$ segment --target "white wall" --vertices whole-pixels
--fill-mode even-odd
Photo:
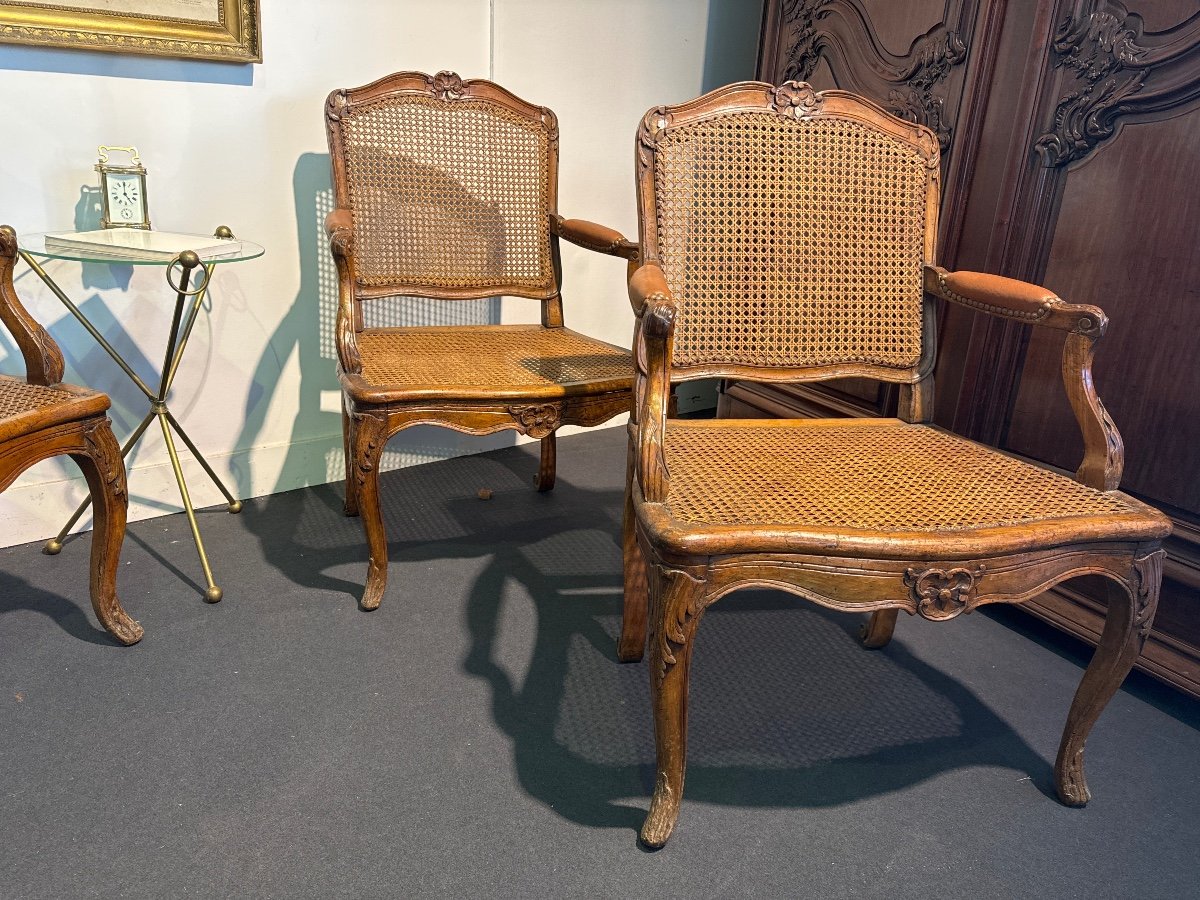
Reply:
[[[561,130],[560,211],[567,216],[593,219],[636,235],[633,187],[633,134],[642,113],[651,105],[678,101],[752,72],[759,3],[734,0],[347,0],[335,6],[306,1],[262,4],[263,64],[247,66],[0,46],[0,81],[10,102],[6,138],[0,154],[0,219],[23,232],[76,228],[82,189],[97,183],[92,167],[98,144],[136,144],[147,167],[152,220],[158,229],[206,233],[220,223],[268,248],[262,259],[219,267],[211,288],[212,312],[201,316],[171,398],[172,409],[216,469],[245,498],[341,478],[337,383],[333,373],[331,268],[318,227],[331,197],[322,111],[324,98],[332,88],[354,86],[400,69],[454,70],[466,77],[488,77],[559,114]],[[172,305],[158,268],[87,267],[62,261],[49,270],[148,380],[158,372]],[[67,356],[67,378],[111,394],[115,429],[121,439],[145,414],[145,400],[32,274],[19,263],[17,288],[36,317],[48,326]],[[624,263],[568,247],[563,252],[568,326],[627,347],[633,323],[623,289]],[[72,463],[54,461],[32,468],[0,497],[0,547],[53,535],[84,491]],[[131,519],[166,514],[180,508],[162,439],[153,433],[130,462]],[[484,441],[425,427],[400,434],[389,446],[390,465],[409,464],[511,442],[511,434]],[[185,453],[185,468],[197,507],[219,503],[221,496]],[[20,374],[23,365],[8,335],[0,331],[0,373]],[[389,313],[392,322],[436,321],[430,306],[409,304]],[[537,309],[518,300],[504,300],[502,320],[534,320]],[[496,309],[486,301],[458,311],[494,321]]]

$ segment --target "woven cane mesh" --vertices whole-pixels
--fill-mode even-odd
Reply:
[[[0,378],[0,421],[39,409],[58,405],[76,398],[73,394],[55,388],[29,384],[23,381]]]
[[[612,379],[632,379],[632,362],[628,353],[562,328],[547,329],[532,325],[529,329],[447,328],[420,328],[361,332],[357,338],[363,364],[363,377],[372,385],[438,385],[476,388],[567,384]]]
[[[667,502],[675,519],[714,525],[771,525],[883,531],[955,531],[1065,518],[1099,516],[1133,511],[1119,499],[969,441],[918,425],[769,428],[757,427],[699,428],[673,423],[666,433],[665,453],[671,480]]]
[[[459,289],[513,287],[536,291],[548,289],[552,282],[548,224],[550,182],[549,137],[545,127],[495,103],[477,99],[442,100],[426,96],[405,95],[385,98],[348,109],[341,118],[354,231],[356,276],[362,285],[416,284]]]
[[[922,276],[928,171],[917,151],[862,123],[829,117],[798,120],[765,111],[732,113],[668,128],[659,140],[654,169],[660,252],[664,273],[679,305],[675,328],[674,361],[678,365],[818,366],[857,363],[900,369],[915,367],[921,354]]]

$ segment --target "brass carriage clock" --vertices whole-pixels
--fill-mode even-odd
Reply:
[[[150,226],[146,196],[146,173],[136,148],[99,146],[98,150],[99,156],[95,169],[99,174],[103,208],[101,223],[101,228],[135,228],[149,230]],[[108,154],[112,151],[128,152],[130,156],[130,165],[115,165],[110,163]]]

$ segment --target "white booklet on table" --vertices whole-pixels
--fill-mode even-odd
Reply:
[[[45,234],[45,247],[48,252],[62,251],[137,260],[157,260],[168,261],[182,251],[192,250],[202,257],[209,258],[235,255],[243,249],[240,241],[207,236],[124,228],[79,232],[51,233]]]

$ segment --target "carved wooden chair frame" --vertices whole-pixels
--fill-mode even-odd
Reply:
[[[10,226],[0,226],[0,321],[12,335],[24,359],[26,370],[25,384],[50,389],[29,397],[29,404],[15,415],[0,419],[0,492],[10,486],[20,473],[39,462],[60,455],[71,455],[84,474],[93,500],[94,520],[90,564],[90,593],[92,606],[101,624],[122,644],[131,645],[142,639],[143,628],[122,609],[116,591],[116,579],[127,516],[126,470],[106,412],[110,405],[107,395],[63,382],[64,358],[55,341],[21,304],[12,281],[18,247],[15,231]],[[12,391],[21,379],[0,375],[0,395],[5,394],[5,381]],[[22,395],[31,393],[22,389],[14,390],[20,407]]]
[[[560,238],[596,252],[626,259],[631,273],[640,251],[617,231],[583,220],[562,218],[557,211],[558,123],[552,110],[528,103],[487,79],[463,79],[453,73],[399,72],[359,88],[333,91],[326,103],[326,119],[333,172],[335,207],[325,222],[338,275],[339,304],[335,329],[339,377],[343,390],[343,424],[346,466],[346,514],[362,516],[370,554],[362,609],[376,609],[386,588],[387,544],[378,492],[378,464],[386,441],[401,430],[417,424],[432,424],[479,436],[510,429],[540,440],[540,463],[535,485],[540,492],[554,488],[556,455],[555,431],[563,425],[596,426],[630,409],[632,398],[632,363],[628,376],[592,382],[583,390],[565,394],[552,388],[527,390],[511,385],[497,385],[493,398],[455,399],[424,397],[396,386],[382,389],[365,381],[357,336],[364,331],[363,303],[385,296],[414,296],[452,300],[499,296],[521,296],[540,301],[542,328],[559,329],[564,327],[561,288]],[[448,104],[484,100],[540,127],[548,137],[546,196],[552,277],[540,285],[494,283],[484,288],[435,286],[423,283],[394,282],[383,285],[364,285],[356,276],[354,216],[345,156],[342,120],[347,111],[388,97],[434,97]]]
[[[625,558],[624,617],[617,655],[625,662],[642,658],[649,614],[650,673],[657,754],[657,776],[651,807],[640,836],[651,848],[664,845],[677,819],[684,780],[688,675],[693,638],[705,608],[732,590],[759,585],[781,589],[834,609],[872,613],[862,635],[865,647],[880,648],[890,640],[899,610],[935,621],[949,619],[987,603],[1024,601],[1067,579],[1086,574],[1103,575],[1110,583],[1109,610],[1099,646],[1071,705],[1054,770],[1058,795],[1066,805],[1083,805],[1090,798],[1083,771],[1083,746],[1091,727],[1128,672],[1150,628],[1157,602],[1168,521],[1156,511],[1116,491],[1124,462],[1122,440],[1094,390],[1091,373],[1094,348],[1109,323],[1099,307],[1067,303],[1041,287],[985,274],[947,271],[934,265],[939,186],[938,145],[932,132],[889,115],[873,103],[841,91],[815,92],[808,84],[789,82],[779,87],[750,82],[724,87],[690,102],[648,111],[637,134],[637,163],[640,236],[644,262],[630,280],[629,293],[638,321],[635,337],[636,401],[630,433],[623,547]],[[1087,448],[1075,480],[1126,502],[1143,521],[1139,531],[1102,523],[1058,535],[1053,521],[1001,537],[860,533],[836,547],[824,546],[796,531],[772,534],[765,527],[748,542],[745,528],[712,528],[696,535],[672,522],[665,505],[672,486],[664,452],[671,385],[698,377],[724,377],[778,382],[864,376],[900,383],[899,419],[907,423],[929,424],[932,404],[936,300],[1067,333],[1062,370],[1068,396]],[[801,368],[766,368],[732,365],[677,366],[672,353],[677,308],[659,260],[654,161],[660,139],[674,126],[740,111],[802,117],[834,116],[864,123],[915,149],[924,158],[928,172],[924,252],[923,347],[919,363],[904,371],[859,364]],[[766,427],[822,427],[821,421],[761,423]]]

